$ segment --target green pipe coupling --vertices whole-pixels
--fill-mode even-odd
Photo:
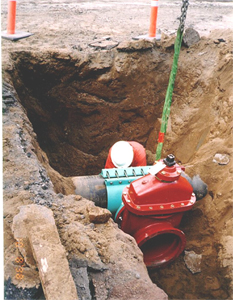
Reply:
[[[107,209],[111,211],[112,214],[115,214],[117,210],[118,210],[122,203],[122,195],[123,189],[133,181],[140,178],[141,177],[148,174],[148,171],[151,166],[140,166],[140,167],[118,168],[106,169],[102,169],[102,171],[100,175],[104,178],[107,192]]]

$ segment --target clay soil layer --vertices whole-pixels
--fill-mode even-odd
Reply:
[[[180,226],[186,235],[187,241],[185,252],[166,268],[147,271],[143,263],[141,253],[133,239],[119,230],[106,211],[102,212],[105,220],[97,224],[89,220],[94,203],[75,195],[71,177],[98,174],[104,166],[109,147],[118,140],[135,140],[143,144],[147,151],[148,165],[154,162],[162,111],[174,53],[173,49],[176,31],[179,25],[181,1],[160,0],[157,25],[161,35],[161,41],[134,39],[149,32],[150,2],[145,0],[135,1],[60,1],[21,1],[17,2],[16,30],[33,33],[30,37],[16,41],[2,40],[3,98],[3,139],[4,243],[6,299],[44,299],[43,281],[29,250],[18,251],[15,244],[20,225],[15,226],[20,211],[33,204],[52,210],[61,244],[61,253],[65,253],[80,299],[82,295],[80,286],[84,287],[86,300],[119,299],[149,299],[166,299],[166,293],[170,299],[233,299],[233,274],[232,197],[233,167],[232,163],[233,47],[233,1],[192,1],[189,6],[185,26],[194,30],[200,37],[189,46],[182,44],[168,127],[163,150],[163,157],[170,153],[174,154],[177,162],[185,166],[187,174],[191,177],[198,175],[208,186],[208,194],[184,215]],[[24,280],[15,280],[15,258],[19,256],[26,257],[30,254],[32,260],[24,269]],[[192,267],[187,266],[186,255],[193,250],[200,259],[197,273],[192,273]],[[2,31],[7,27],[7,0],[2,0]],[[36,241],[30,230],[30,241]],[[139,292],[147,286],[143,297]],[[31,245],[36,250],[38,245]]]

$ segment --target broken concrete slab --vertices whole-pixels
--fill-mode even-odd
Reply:
[[[66,256],[65,250],[60,241],[58,233],[55,227],[49,223],[45,225],[35,226],[30,232],[30,242],[33,252],[39,271],[41,281],[46,300],[73,300],[78,299],[76,288],[71,274]]]
[[[22,254],[27,265],[34,269],[37,267],[34,259],[29,241],[28,237],[30,232],[34,226],[40,226],[40,224],[50,224],[55,226],[55,222],[53,216],[53,214],[51,210],[45,207],[33,204],[28,205],[20,207],[20,212],[13,218],[13,222],[12,229],[15,238],[18,242],[17,246],[20,253]]]
[[[26,262],[31,267],[39,269],[39,274],[46,300],[73,300],[78,299],[76,288],[70,271],[68,261],[67,261],[65,248],[62,246],[54,219],[52,211],[45,207],[33,204],[20,207],[20,213],[13,218],[13,230],[15,238],[18,242],[18,247]]]

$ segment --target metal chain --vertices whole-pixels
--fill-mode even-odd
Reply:
[[[185,21],[188,7],[189,3],[188,0],[182,0],[183,4],[182,5],[181,11],[182,13],[180,19],[179,17],[180,22],[174,46],[174,55],[172,69],[170,75],[169,81],[165,98],[164,106],[162,116],[161,128],[160,129],[158,143],[156,151],[156,160],[162,159],[161,158],[162,149],[164,141],[164,136],[166,132],[168,120],[170,113],[170,108],[172,100],[172,95],[174,87],[175,79],[177,71],[178,60],[181,47]]]
[[[187,0],[182,0],[183,3],[181,9],[181,14],[182,12],[180,19],[179,17],[180,21],[180,26],[179,26],[182,33],[184,30],[184,26],[186,17],[187,11],[189,5],[189,1]]]

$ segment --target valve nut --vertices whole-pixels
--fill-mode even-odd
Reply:
[[[169,154],[163,161],[168,167],[170,167],[176,164],[175,157],[173,154]]]

